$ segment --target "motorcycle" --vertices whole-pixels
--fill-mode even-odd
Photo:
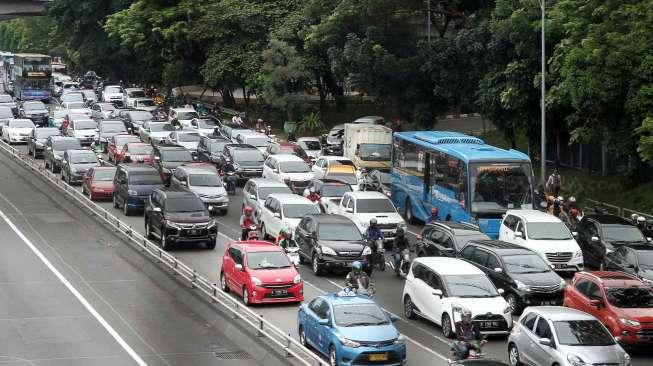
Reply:
[[[246,240],[248,239],[249,235],[250,232],[259,230],[259,228],[257,225],[253,224],[246,227],[241,226],[241,227],[244,232],[241,238],[241,239]]]
[[[291,240],[289,244],[284,248],[285,252],[289,259],[293,264],[293,265],[297,267],[300,263],[299,256],[299,247],[295,241]]]
[[[369,277],[365,276],[357,278],[357,286],[355,287],[350,286],[347,283],[346,286],[343,290],[345,293],[352,292],[358,295],[366,296],[373,299],[375,292],[374,286]]]
[[[406,249],[403,249],[400,255],[401,257],[399,264],[395,267],[395,272],[398,278],[399,277],[406,278],[407,275],[410,269],[411,264],[410,251],[407,247]]]
[[[234,172],[228,172],[226,173],[225,184],[225,188],[228,194],[232,196],[236,194],[236,181],[237,179]]]
[[[482,348],[486,341],[475,342],[478,349],[478,351],[473,347],[469,347],[468,353],[467,357],[463,359],[459,359],[455,347],[458,342],[458,340],[451,345],[451,352],[452,358],[448,360],[449,365],[460,364],[461,361],[483,359],[484,355],[482,352]]]
[[[386,267],[385,254],[385,249],[383,245],[383,239],[378,239],[373,242],[366,238],[367,245],[373,248],[372,254],[368,255],[368,261],[370,264],[370,268],[372,271],[375,266],[378,266],[379,270],[384,271]]]

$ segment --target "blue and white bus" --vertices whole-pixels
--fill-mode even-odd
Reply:
[[[481,139],[455,132],[440,131],[395,132],[393,139],[393,149],[392,174],[393,178],[392,199],[397,208],[409,222],[414,220],[427,221],[433,207],[437,207],[440,220],[472,223],[477,225],[490,237],[497,238],[503,214],[509,209],[533,209],[533,174],[530,160],[527,155],[515,150],[505,150],[485,144]]]

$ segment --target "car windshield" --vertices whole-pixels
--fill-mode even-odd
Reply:
[[[611,242],[647,242],[641,231],[637,227],[629,225],[602,225],[602,231],[604,240]]]
[[[145,111],[133,111],[129,113],[130,119],[133,121],[148,121],[153,119],[153,115],[149,112]]]
[[[79,93],[67,93],[69,94],[65,94],[61,99],[65,101],[72,102],[82,102],[84,101],[84,97],[83,94]]]
[[[356,226],[350,223],[345,224],[320,224],[318,236],[320,240],[345,241],[357,241],[362,239],[361,233]]]
[[[247,138],[247,144],[252,145],[256,147],[267,147],[269,143],[267,138],[259,137],[249,137],[251,138]]]
[[[200,134],[194,133],[179,133],[178,136],[178,140],[181,142],[199,142],[201,138]]]
[[[165,208],[167,212],[197,212],[206,210],[205,206],[199,198],[193,196],[194,197],[168,198],[165,202]]]
[[[146,97],[146,95],[144,91],[138,90],[136,91],[132,91],[128,92],[128,96],[132,98],[142,98]]]
[[[0,95],[0,103],[9,103],[13,102],[11,96],[4,94],[6,95]]]
[[[531,167],[530,163],[478,163],[474,164],[470,164],[471,183],[472,213],[504,213],[508,209],[532,209],[532,200],[531,193],[532,189],[531,174]],[[464,175],[464,170],[459,174]],[[465,181],[466,177],[461,178]]]
[[[24,110],[27,111],[40,110],[44,110],[46,109],[45,105],[41,102],[32,102],[28,103],[25,103],[23,106]]]
[[[151,155],[153,151],[153,147],[151,145],[138,143],[136,144],[128,145],[128,149],[131,154],[136,155]]]
[[[342,327],[373,326],[389,324],[389,320],[383,311],[375,304],[367,303],[363,304],[356,304],[338,305],[334,306],[334,316],[336,325]]]
[[[93,130],[98,127],[97,126],[96,122],[95,122],[91,120],[84,121],[86,120],[79,120],[81,121],[76,121],[74,124],[74,129],[79,130]]]
[[[331,172],[326,174],[325,178],[327,179],[331,179],[341,181],[348,184],[357,184],[358,182],[356,175],[352,173],[335,173]]]
[[[14,120],[9,122],[8,126],[12,128],[34,128],[35,126],[33,122],[29,120]]]
[[[189,177],[189,183],[191,186],[210,187],[221,187],[222,185],[221,181],[216,174],[190,174]]]
[[[292,193],[290,189],[286,186],[282,186],[284,187],[260,187],[258,190],[258,199],[263,200],[267,198],[269,194],[281,193],[283,194],[288,193]]]
[[[559,222],[531,222],[527,223],[527,234],[530,239],[537,240],[571,240],[572,238],[571,234],[568,228],[563,223],[558,221]]]
[[[102,132],[107,132],[111,133],[116,132],[126,132],[126,128],[122,122],[111,123],[109,124],[105,122],[106,123],[102,123],[101,128],[102,128]]]
[[[122,135],[120,136],[116,136],[114,137],[115,143],[118,147],[121,147],[130,142],[140,142],[140,141],[137,136],[129,135]]]
[[[67,109],[80,109],[85,108],[84,103],[82,102],[69,102],[65,104],[65,105]]]
[[[607,346],[614,345],[615,341],[612,335],[608,333],[604,326],[598,320],[574,320],[570,321],[555,321],[553,322],[559,344],[571,346]]]
[[[292,265],[289,260],[287,255],[280,251],[265,251],[261,252],[247,252],[247,265],[249,269],[258,270],[274,269],[283,268],[288,268]]]
[[[187,150],[172,150],[168,151],[162,151],[161,155],[164,161],[173,162],[185,162],[192,161],[193,159],[190,152]]]
[[[352,160],[346,159],[342,159],[344,160],[329,160],[329,165],[345,165],[355,167],[355,165]]]
[[[232,143],[229,141],[223,141],[219,140],[221,141],[212,141],[208,142],[209,151],[212,153],[218,153],[223,151],[225,146],[226,145]]]
[[[449,275],[443,277],[450,297],[473,298],[495,297],[499,295],[496,289],[487,277],[486,275]]]
[[[359,155],[362,160],[369,161],[389,161],[391,158],[392,146],[388,144],[361,144],[359,150]]]
[[[154,101],[150,100],[139,100],[138,102],[137,100],[137,105],[141,107],[150,107],[155,106],[155,105]]]
[[[105,93],[120,93],[121,91],[122,90],[118,87],[108,87],[105,89]]]
[[[72,149],[81,149],[81,146],[77,139],[71,140],[73,139],[65,139],[67,140],[54,141],[52,145],[53,146],[53,150],[58,151],[62,151]]]
[[[305,150],[321,150],[321,145],[319,141],[314,141],[308,140],[310,141],[301,141],[297,143]]]
[[[82,164],[97,163],[97,156],[93,153],[72,153],[74,154],[70,154],[70,162],[74,164]]]
[[[60,135],[60,131],[57,129],[52,129],[48,128],[44,129],[36,128],[35,131],[35,137],[41,139],[45,139],[50,136],[55,136]]]
[[[162,185],[162,181],[161,178],[157,172],[143,172],[139,173],[133,172],[129,176],[129,184],[138,185]]]
[[[653,251],[649,250],[639,250],[638,252],[637,250],[638,263],[641,268],[649,270],[653,270]]]
[[[284,218],[301,218],[308,214],[319,214],[320,212],[319,208],[313,204],[283,204],[283,214]]]
[[[632,286],[630,287],[609,287],[605,288],[608,302],[612,305],[618,308],[649,308],[653,307],[653,290],[650,288],[641,286]]]
[[[111,104],[102,104],[102,110],[105,111],[114,111],[117,109]]]
[[[179,112],[177,115],[177,119],[180,120],[191,120],[194,118],[199,118],[199,117],[198,113],[193,111],[194,112]]]
[[[234,151],[233,155],[235,161],[240,162],[245,162],[243,161],[252,162],[258,162],[262,163],[264,159],[262,153],[257,149],[240,149]]]
[[[0,107],[0,119],[14,118],[11,108],[7,107]]]
[[[378,199],[360,199],[356,200],[357,213],[378,213],[397,212],[394,206],[390,200],[385,198]]]
[[[285,173],[306,173],[310,172],[310,170],[307,164],[303,162],[297,161],[288,161],[284,162],[280,162],[279,164],[280,170],[281,171]]]
[[[507,273],[512,274],[542,273],[551,271],[551,269],[547,263],[539,256],[535,254],[521,254],[519,255],[507,255],[502,257]]]
[[[93,180],[96,181],[113,181],[116,171],[115,167],[111,169],[102,169],[96,170],[94,171]]]
[[[352,190],[351,186],[347,184],[337,183],[330,183],[322,185],[321,190],[321,196],[326,197],[342,197],[345,193],[353,191]]]
[[[198,120],[197,123],[198,127],[202,129],[213,129],[218,126],[217,125],[214,121],[210,120]]]
[[[174,131],[176,129],[169,123],[153,123],[149,125],[149,127],[151,132],[153,132]]]

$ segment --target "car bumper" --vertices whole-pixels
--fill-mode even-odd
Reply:
[[[71,183],[79,183],[83,181],[83,177],[85,173],[82,174],[72,173],[69,175],[69,179]]]
[[[343,149],[338,145],[326,145],[324,148],[324,154],[327,155],[332,155],[339,156],[343,154]]]
[[[34,155],[37,157],[42,157],[44,152],[44,148],[36,146],[33,149]]]
[[[384,347],[367,347],[363,346],[354,348],[341,346],[337,348],[337,353],[339,364],[344,365],[404,365],[406,362],[406,347],[404,343],[403,345],[392,345]]]
[[[145,202],[148,197],[149,196],[129,196],[126,200],[125,204],[126,204],[129,209],[143,210],[145,206]]]
[[[80,145],[85,146],[90,146],[95,140],[95,138],[93,137],[78,137],[77,139],[80,143]]]
[[[229,203],[228,198],[226,201],[208,200],[203,200],[203,202],[209,212],[217,212],[227,210],[229,206]]]
[[[634,346],[643,345],[648,345],[653,344],[653,329],[649,328],[622,328],[617,336],[619,339],[619,343],[626,345]]]
[[[198,243],[215,242],[217,237],[217,226],[213,226],[212,228],[208,229],[183,229],[172,227],[166,228],[167,241],[168,240],[173,243]],[[195,232],[191,232],[190,230],[199,230]]]
[[[104,189],[96,188],[91,190],[91,195],[93,199],[111,199],[114,191],[113,189]]]
[[[296,302],[300,302],[304,300],[303,289],[303,283],[285,286],[256,286],[252,289],[250,299],[251,303],[273,303]]]
[[[260,170],[256,169],[258,170],[245,170],[237,172],[236,174],[239,179],[243,180],[260,177],[262,176],[262,169]]]
[[[560,263],[554,262],[550,263],[554,266],[554,271],[559,272],[574,272],[583,271],[584,269],[584,264],[582,258],[578,259],[573,259],[568,262],[564,263]]]
[[[560,290],[558,291],[549,293],[537,292],[533,292],[517,291],[517,294],[522,300],[525,306],[543,306],[548,305],[557,306],[561,306],[563,302],[563,297],[564,291]]]
[[[367,256],[363,256],[358,258],[354,257],[349,258],[345,259],[340,258],[336,258],[322,255],[322,256],[318,257],[318,262],[327,268],[336,269],[351,268],[353,262],[357,261],[360,262],[365,269],[369,268],[369,264],[367,260]]]
[[[29,136],[20,136],[22,135],[14,136],[10,135],[9,138],[9,142],[16,143],[20,143],[27,142],[29,138]]]

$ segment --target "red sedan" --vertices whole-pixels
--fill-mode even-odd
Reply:
[[[273,243],[262,241],[239,241],[229,243],[223,257],[220,275],[221,289],[226,292],[232,291],[241,296],[245,305],[263,303],[296,302],[303,302],[303,282],[297,270],[281,247]]]
[[[111,199],[114,191],[114,187],[113,182],[116,171],[116,167],[106,166],[99,166],[97,167],[93,167],[89,169],[83,179],[82,186],[83,194],[88,195],[89,199],[93,200],[106,199]]]
[[[153,165],[153,147],[148,144],[140,142],[131,142],[124,145],[123,149],[118,153],[116,153],[115,157],[116,163],[124,162],[127,163],[133,162],[134,163],[144,163],[149,165]]]
[[[121,157],[119,158],[122,159],[122,150],[125,145],[130,142],[141,142],[138,136],[126,134],[119,134],[110,138],[108,143],[107,150],[108,160],[115,163],[121,160],[116,160],[117,157]]]

